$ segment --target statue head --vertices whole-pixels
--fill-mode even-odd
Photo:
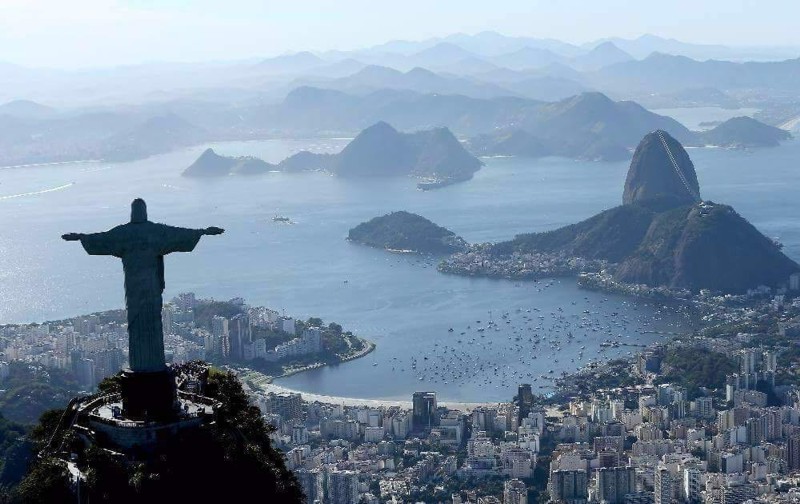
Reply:
[[[131,223],[141,223],[147,221],[147,209],[145,201],[141,198],[137,198],[132,202],[131,207]]]

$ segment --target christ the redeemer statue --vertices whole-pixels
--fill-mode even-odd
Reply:
[[[222,228],[190,229],[169,226],[148,221],[146,205],[142,199],[135,199],[131,206],[131,221],[105,232],[87,234],[71,233],[61,236],[66,241],[80,241],[87,253],[91,255],[111,255],[122,259],[125,278],[125,292],[129,339],[129,362],[131,371],[135,373],[157,373],[166,370],[162,321],[162,294],[165,288],[164,269],[164,256],[174,252],[192,252],[203,235],[217,235],[224,232]]]

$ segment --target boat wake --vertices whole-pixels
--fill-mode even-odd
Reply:
[[[74,183],[70,183],[47,189],[42,190],[23,193],[16,194],[12,195],[0,196],[0,201],[32,196],[40,195],[53,192],[64,190],[74,185]]]

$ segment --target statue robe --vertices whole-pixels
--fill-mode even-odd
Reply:
[[[163,291],[165,286],[164,273],[164,255],[175,252],[192,252],[205,231],[170,226],[147,221],[121,225],[105,232],[84,235],[80,242],[89,255],[111,255],[122,259],[125,278],[125,292],[129,339],[129,363],[133,372],[158,372],[166,369],[162,321]]]

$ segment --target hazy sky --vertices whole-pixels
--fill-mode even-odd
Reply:
[[[263,57],[299,50],[348,49],[372,45],[391,39],[418,39],[458,32],[498,31],[505,34],[556,38],[572,42],[584,42],[607,36],[635,37],[647,32],[688,41],[734,45],[800,45],[800,33],[797,28],[800,17],[800,0],[674,0],[666,3],[647,0],[209,0],[0,0],[0,60],[30,66],[79,67],[162,61],[193,61]]]

